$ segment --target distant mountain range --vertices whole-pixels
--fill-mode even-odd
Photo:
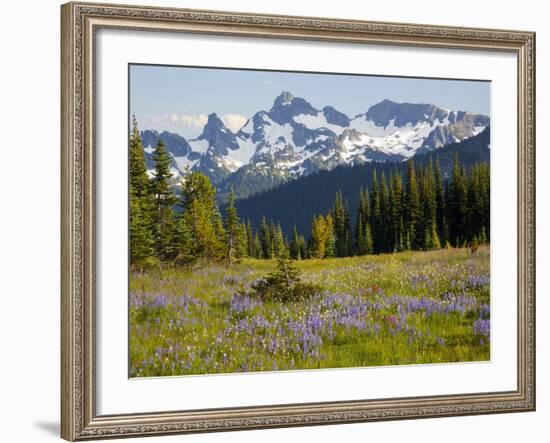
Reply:
[[[341,191],[344,198],[350,205],[351,214],[355,214],[360,190],[372,189],[372,175],[375,168],[379,179],[384,173],[387,181],[392,174],[399,173],[405,176],[407,165],[403,162],[391,162],[377,163],[371,162],[352,166],[341,165],[329,171],[325,170],[290,181],[236,202],[238,213],[243,220],[250,220],[254,229],[258,228],[263,217],[280,222],[286,238],[291,238],[293,228],[295,225],[299,232],[307,236],[310,232],[313,214],[327,214],[334,201],[336,192]],[[451,177],[455,155],[459,157],[459,162],[469,168],[476,163],[490,163],[490,130],[487,129],[480,134],[458,143],[453,143],[434,151],[416,154],[415,159],[416,165],[425,165],[431,162],[439,161],[443,178]],[[351,218],[351,224],[355,225],[355,218]]]
[[[318,110],[303,98],[295,97],[290,92],[282,92],[275,100],[270,111],[257,111],[238,132],[232,132],[215,113],[210,114],[201,136],[188,140],[178,134],[145,130],[141,132],[148,168],[153,168],[151,155],[158,140],[163,139],[173,159],[172,172],[177,180],[190,171],[199,171],[208,175],[223,197],[232,187],[240,199],[321,170],[331,170],[340,165],[358,165],[373,162],[401,162],[413,156],[431,152],[451,144],[459,143],[483,132],[491,124],[488,116],[462,111],[453,111],[431,104],[398,103],[386,100],[372,106],[364,113],[351,118],[330,105]]]

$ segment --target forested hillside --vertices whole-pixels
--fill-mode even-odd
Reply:
[[[392,175],[402,175],[406,174],[407,163],[383,162],[379,163],[369,163],[353,166],[342,166],[329,171],[321,171],[278,186],[268,191],[257,194],[245,199],[237,200],[236,205],[241,218],[251,221],[251,225],[257,230],[263,217],[280,222],[284,235],[291,237],[295,225],[300,234],[307,235],[311,228],[312,214],[326,214],[333,204],[337,192],[341,192],[343,197],[349,204],[350,214],[356,214],[361,189],[372,189],[373,174],[375,170],[379,179],[384,175],[388,181]],[[468,170],[476,163],[490,163],[490,130],[488,129],[482,133],[463,142],[450,145],[429,153],[415,155],[414,162],[420,166],[427,166],[431,160],[434,164],[439,161],[442,181],[448,180],[452,175],[454,157]],[[353,217],[351,223],[356,224]]]

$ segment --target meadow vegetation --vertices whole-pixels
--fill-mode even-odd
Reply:
[[[424,252],[412,251],[367,256],[302,260],[291,263],[298,275],[294,281],[315,289],[308,297],[265,297],[257,289],[265,278],[277,272],[277,260],[245,258],[229,267],[223,264],[201,263],[186,267],[159,268],[132,274],[130,281],[130,373],[131,377],[371,366],[432,363],[481,361],[490,359],[490,341],[489,246],[481,245],[474,253],[471,248],[455,248]]]

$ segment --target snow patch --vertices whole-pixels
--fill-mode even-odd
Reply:
[[[236,166],[240,167],[249,163],[256,151],[256,144],[252,141],[250,137],[246,138],[236,137],[236,140],[240,148],[236,150],[228,150],[229,152],[227,156],[226,155],[227,160],[232,162]]]
[[[193,168],[198,161],[196,160],[189,160],[187,156],[181,156],[179,157],[173,157],[176,163],[177,167],[181,172],[186,172],[184,171],[188,168],[189,169]]]
[[[347,128],[337,125],[328,123],[328,122],[324,113],[319,113],[315,116],[306,114],[301,114],[294,117],[294,121],[298,123],[303,124],[307,129],[315,130],[325,128],[333,132],[337,135],[339,135]]]
[[[196,139],[188,142],[194,152],[197,152],[203,154],[207,152],[209,146],[209,142],[207,140],[201,139]]]

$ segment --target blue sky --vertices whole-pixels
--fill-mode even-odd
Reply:
[[[263,71],[215,69],[145,65],[130,65],[130,113],[136,115],[140,129],[168,130],[179,133],[188,138],[200,135],[209,113],[216,112],[231,129],[236,130],[257,111],[270,109],[276,96],[284,90],[308,100],[317,110],[329,104],[351,117],[366,112],[369,107],[385,99],[401,102],[435,104],[449,109],[475,112],[490,115],[490,83],[481,81],[427,79],[411,78]]]

